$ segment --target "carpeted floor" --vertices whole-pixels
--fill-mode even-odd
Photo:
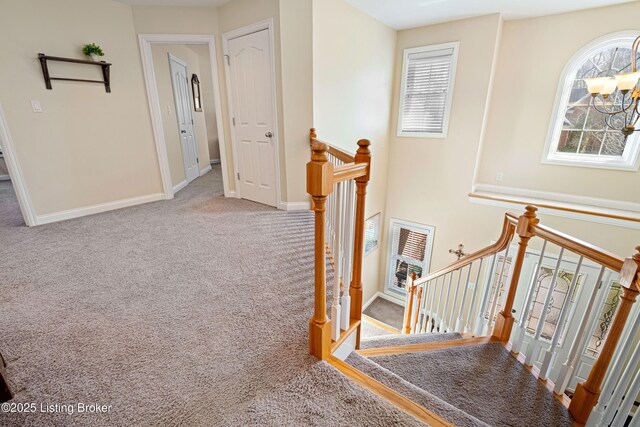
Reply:
[[[371,357],[371,360],[407,381],[492,426],[525,427],[572,426],[573,422],[568,410],[520,363],[515,360],[500,343],[487,344],[389,356]]]
[[[404,307],[389,301],[378,296],[362,313],[385,324],[399,331],[402,329],[402,326],[404,314]]]
[[[16,394],[15,402],[36,402],[37,413],[15,414],[0,413],[0,426],[82,426],[351,425],[420,425],[417,421],[376,396],[349,383],[330,366],[308,355],[308,323],[313,307],[313,224],[310,212],[284,212],[247,201],[222,198],[219,167],[179,192],[174,199],[33,228],[24,227],[15,201],[4,188],[0,194],[0,348],[8,363],[7,372]],[[80,402],[110,405],[110,411],[100,414],[41,413],[39,405],[76,404]]]

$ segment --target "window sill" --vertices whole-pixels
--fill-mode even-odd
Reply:
[[[554,154],[542,159],[541,163],[546,164],[590,168],[635,172],[637,172],[639,167],[638,156],[635,157],[635,162],[633,162],[629,159],[618,159],[610,161],[600,161],[596,159],[590,160],[582,156],[562,155]]]
[[[539,208],[540,213],[556,216],[635,229],[640,229],[640,204],[572,196],[553,193],[533,192],[535,197],[516,193],[528,191],[521,189],[511,189],[516,191],[509,192],[496,190],[495,186],[491,186],[478,184],[475,191],[469,194],[469,201],[473,203],[522,210],[527,205],[534,205]],[[624,205],[625,209],[621,209],[619,205]],[[487,187],[493,187],[490,191]]]

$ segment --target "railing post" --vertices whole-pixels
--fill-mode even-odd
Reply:
[[[362,267],[364,252],[365,203],[367,186],[370,178],[371,154],[369,149],[370,141],[365,139],[361,139],[357,143],[359,147],[355,156],[355,163],[364,163],[368,164],[366,175],[356,178],[356,199],[355,222],[354,238],[353,269],[352,282],[349,291],[351,299],[351,319],[356,321],[361,320],[362,314]],[[356,339],[356,349],[360,348],[360,338],[361,326],[358,325]]]
[[[405,311],[403,320],[403,324],[401,332],[403,334],[411,334],[411,323],[413,315],[413,307],[415,296],[416,288],[413,283],[415,278],[415,273],[407,274],[406,285],[407,298],[405,307]]]
[[[313,316],[310,320],[309,348],[312,355],[324,360],[330,356],[331,331],[330,322],[327,318],[326,311],[326,260],[325,237],[325,220],[327,196],[333,191],[333,165],[328,161],[327,154],[328,148],[325,144],[316,143],[312,144],[312,154],[311,161],[307,163],[307,192],[312,196],[315,219],[315,237],[314,264],[315,274],[314,281],[315,299]]]
[[[514,265],[510,284],[503,309],[496,317],[496,320],[492,335],[504,343],[508,342],[512,329],[514,321],[512,311],[518,284],[529,240],[533,236],[530,226],[538,224],[539,220],[536,216],[537,207],[533,206],[526,206],[526,211],[524,215],[520,216],[516,231],[520,238],[517,256]],[[505,258],[504,263],[508,262]]]
[[[626,259],[620,273],[620,285],[624,288],[620,303],[604,344],[598,358],[594,364],[587,379],[584,383],[578,384],[570,405],[569,410],[575,421],[580,424],[585,424],[600,396],[602,383],[618,343],[628,319],[630,311],[640,290],[640,245],[636,249],[637,253],[632,257]]]

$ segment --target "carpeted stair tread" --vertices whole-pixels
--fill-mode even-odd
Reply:
[[[231,427],[240,426],[290,426],[294,427],[303,426],[358,426],[365,427],[373,425],[384,427],[397,427],[401,426],[414,427],[424,426],[423,423],[396,407],[385,399],[359,386],[326,362],[317,362],[309,369],[297,375],[290,381],[273,391],[250,402],[246,409],[223,420],[219,425]]]
[[[500,343],[492,343],[421,352],[372,357],[372,360],[407,381],[492,426],[527,427],[572,426],[573,422],[568,410],[520,363],[514,359]]]
[[[362,338],[360,349],[378,348],[393,346],[400,346],[426,343],[462,339],[461,335],[457,333],[447,333],[445,334],[421,334],[399,335],[383,336],[367,338]]]
[[[353,352],[346,360],[347,363],[379,382],[383,384],[453,424],[460,427],[475,427],[477,426],[488,427],[487,424],[457,408],[424,390],[417,387],[376,363],[370,359]]]

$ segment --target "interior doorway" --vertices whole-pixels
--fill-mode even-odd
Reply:
[[[2,148],[0,145],[0,223],[4,226],[20,226],[25,225],[21,212],[16,193],[13,186]]]
[[[169,35],[157,35],[141,34],[139,38],[154,132],[165,196],[168,200],[194,180],[212,170],[212,165],[222,167],[222,178],[225,196],[230,192],[228,187],[224,145],[224,137],[221,124],[221,109],[215,49],[213,36]]]
[[[276,94],[272,21],[268,20],[223,34],[223,44],[226,61],[227,92],[230,114],[237,187],[239,197],[276,207],[280,198],[280,183],[276,105]]]

